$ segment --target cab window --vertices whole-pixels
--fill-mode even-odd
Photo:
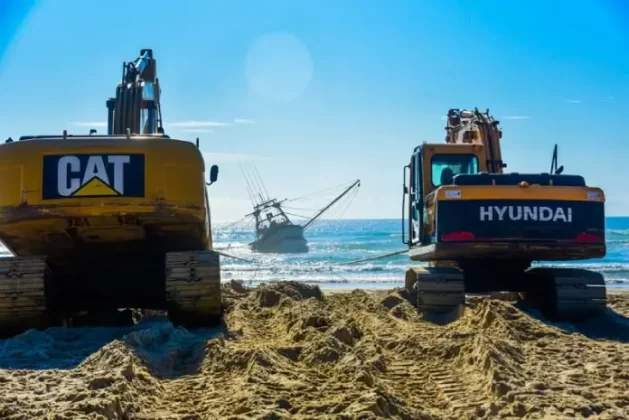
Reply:
[[[434,187],[438,187],[442,185],[446,185],[452,183],[452,177],[458,174],[471,174],[478,173],[478,158],[472,154],[442,154],[440,155],[434,155],[431,159],[432,182]]]

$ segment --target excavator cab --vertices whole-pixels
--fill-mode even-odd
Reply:
[[[431,144],[425,143],[415,148],[410,164],[405,167],[404,183],[405,195],[409,195],[409,227],[410,237],[405,243],[412,246],[427,243],[432,231],[430,226],[435,216],[430,210],[430,203],[434,202],[436,192],[440,187],[450,185],[454,182],[454,178],[461,174],[476,174],[486,170],[483,145],[473,144]]]

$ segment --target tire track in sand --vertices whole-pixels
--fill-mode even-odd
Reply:
[[[611,306],[621,312],[582,326],[551,324],[512,303],[491,298],[469,298],[464,316],[445,327],[425,322],[397,291],[370,293],[361,291],[323,296],[318,288],[290,282],[245,289],[236,284],[224,285],[227,332],[186,331],[161,321],[102,337],[106,329],[37,332],[0,343],[3,365],[0,371],[0,417],[11,419],[41,418],[45,414],[58,419],[83,418],[148,419],[302,419],[325,418],[352,419],[551,418],[584,417],[629,419],[629,342],[622,328],[629,313],[629,295],[613,297]],[[86,348],[86,339],[92,333],[100,338]],[[68,351],[72,351],[72,363],[67,363]],[[34,358],[44,363],[40,366],[33,364]]]

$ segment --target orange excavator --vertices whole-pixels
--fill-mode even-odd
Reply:
[[[464,307],[466,293],[482,293],[498,291],[518,292],[520,297],[540,308],[547,317],[566,319],[580,319],[597,314],[606,307],[606,289],[603,277],[600,273],[582,269],[558,267],[532,267],[533,262],[575,261],[602,257],[606,254],[604,192],[599,188],[588,186],[582,176],[563,174],[563,167],[557,167],[557,145],[549,173],[506,173],[501,148],[502,132],[497,121],[487,111],[450,109],[448,113],[445,143],[425,143],[415,148],[408,165],[404,166],[403,237],[411,259],[425,264],[407,270],[405,285],[425,315],[451,313]]]

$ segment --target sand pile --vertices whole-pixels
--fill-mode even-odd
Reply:
[[[236,283],[225,284],[226,328],[191,332],[174,327],[162,318],[148,319],[131,328],[104,328],[52,329],[45,332],[30,331],[18,337],[0,342],[0,418],[31,419],[51,413],[53,418],[181,419],[386,418],[413,419],[488,418],[629,418],[629,335],[629,295],[612,295],[609,313],[583,324],[550,324],[533,311],[507,299],[469,298],[464,316],[449,325],[436,325],[423,321],[401,292],[357,292],[324,294],[317,288],[294,282],[285,282],[248,289]]]

